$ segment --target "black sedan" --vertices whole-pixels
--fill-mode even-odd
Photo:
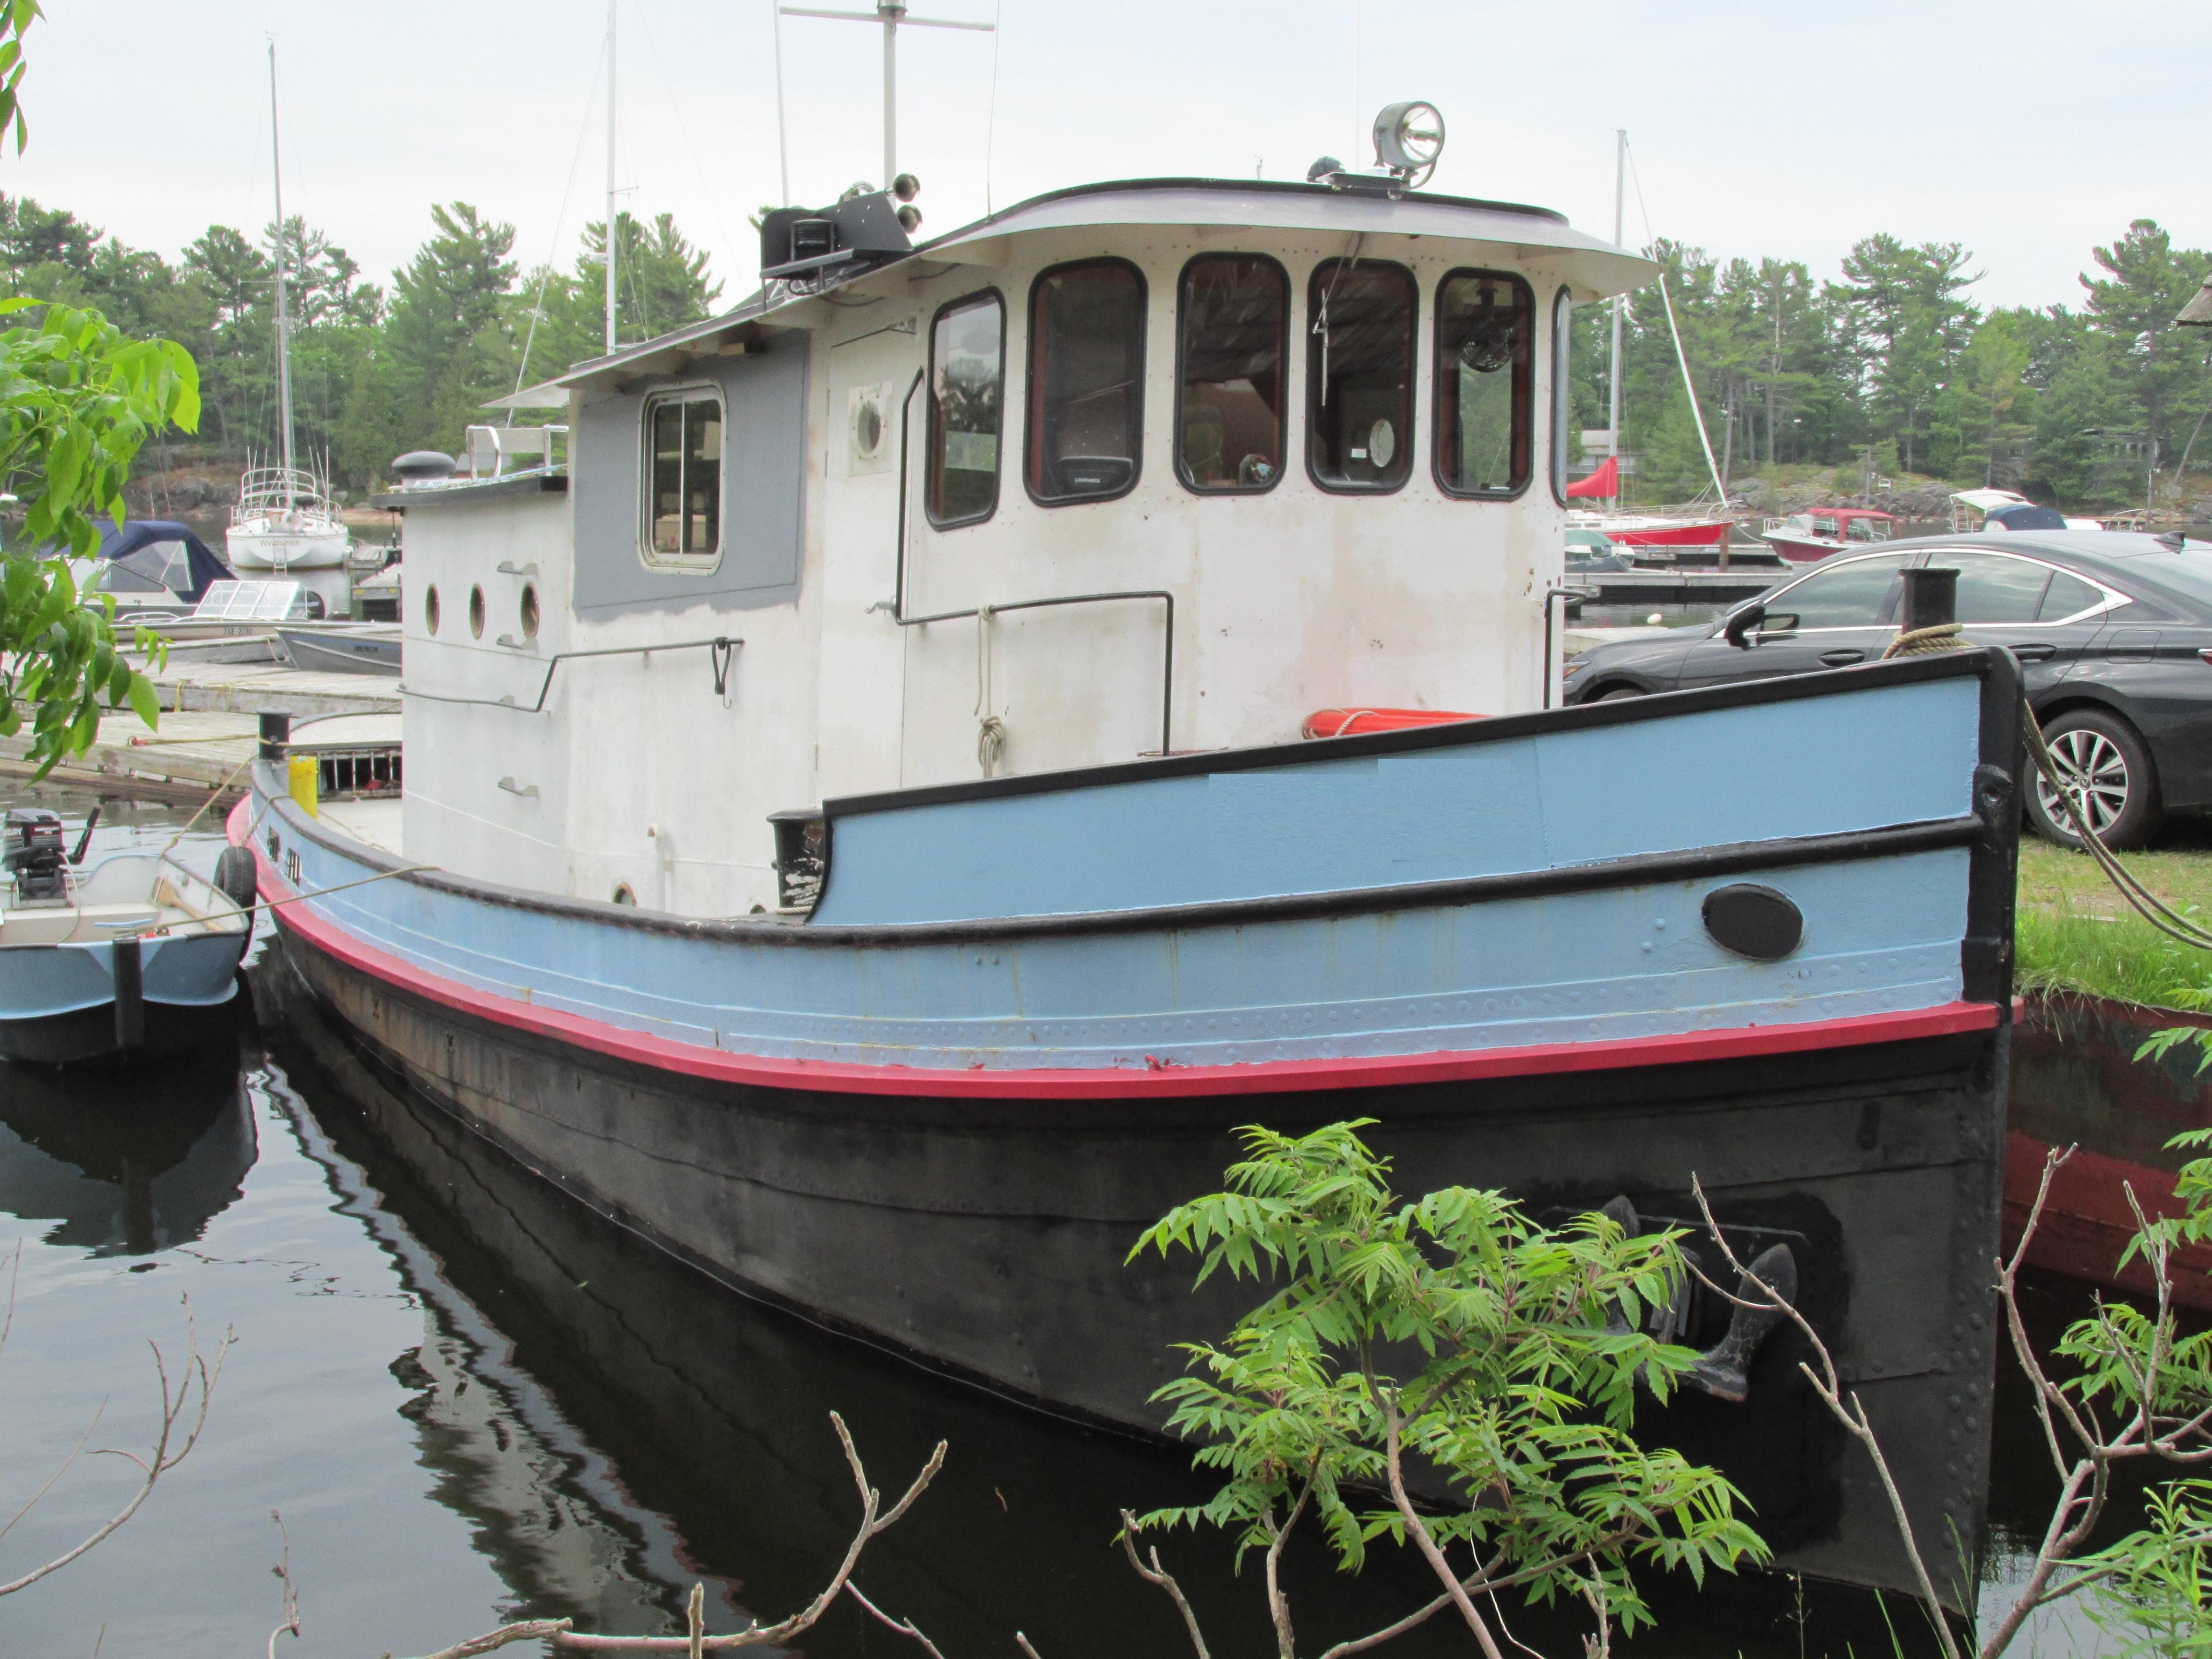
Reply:
[[[1569,667],[1564,699],[1573,704],[1838,667],[1879,659],[1896,634],[1905,568],[1929,564],[1958,568],[1958,615],[1971,643],[2008,646],[2022,662],[2029,700],[2091,825],[2111,846],[2142,846],[2167,813],[2212,812],[2212,544],[2127,532],[2036,532],[1934,538],[1888,544],[1875,551],[1829,558],[1711,623],[1598,646]],[[2057,793],[2040,778],[2028,797],[2029,818],[2040,835],[2065,844],[2075,841]]]

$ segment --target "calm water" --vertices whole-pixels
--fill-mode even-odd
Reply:
[[[1207,1490],[1175,1453],[1079,1431],[1012,1409],[728,1295],[600,1224],[369,1070],[295,995],[266,940],[249,968],[265,1030],[242,1014],[234,1043],[192,1065],[109,1076],[0,1068],[0,1245],[21,1242],[14,1318],[0,1368],[0,1510],[13,1514],[99,1417],[85,1448],[145,1446],[155,1416],[149,1340],[179,1353],[188,1296],[204,1350],[235,1333],[202,1443],[125,1528],[81,1561],[0,1604],[0,1644],[9,1652],[135,1656],[260,1653],[279,1617],[280,1511],[302,1620],[280,1656],[426,1653],[514,1617],[568,1615],[603,1632],[678,1632],[690,1583],[705,1581],[711,1629],[799,1607],[833,1570],[858,1507],[824,1413],[844,1413],[879,1487],[899,1490],[939,1437],[951,1443],[946,1470],[904,1522],[870,1547],[857,1580],[879,1604],[915,1620],[951,1658],[1011,1654],[1017,1628],[1048,1658],[1188,1652],[1172,1609],[1109,1548],[1117,1510],[1194,1500]],[[1640,1655],[1888,1653],[1871,1600],[1768,1582],[1669,1607]],[[0,1581],[57,1554],[112,1513],[135,1484],[121,1459],[82,1456],[0,1543]],[[1297,1565],[1303,1650],[1379,1626],[1428,1593],[1419,1575],[1383,1566],[1351,1582],[1311,1550]],[[1254,1572],[1236,1578],[1218,1541],[1179,1536],[1165,1546],[1224,1659],[1272,1651]],[[2000,1534],[2040,1531],[2045,1481],[2017,1386],[2001,1389]],[[844,1603],[801,1645],[823,1656],[920,1653]],[[167,841],[184,812],[111,802],[104,848]],[[1562,1632],[1508,1604],[1513,1632],[1547,1654],[1579,1652]],[[2094,1653],[2094,1630],[2057,1620],[2039,1631],[2033,1652]],[[1470,1652],[1466,1634],[1441,1620],[1388,1652]],[[2044,1285],[2034,1310],[2055,1325],[2080,1301],[2071,1286]],[[196,832],[187,849],[211,866],[219,841]],[[87,803],[53,791],[47,801],[74,819]],[[2017,1577],[2019,1556],[1999,1554],[1992,1576]]]

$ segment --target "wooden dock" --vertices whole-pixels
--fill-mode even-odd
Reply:
[[[287,709],[301,719],[344,714],[398,714],[401,705],[398,681],[379,677],[302,672],[280,664],[190,662],[180,653],[153,678],[162,711],[158,729],[150,729],[127,708],[104,715],[94,747],[48,774],[52,782],[105,793],[123,793],[199,804],[217,789],[232,795],[243,791],[243,768],[256,750],[258,714],[264,709]],[[28,733],[0,738],[0,777],[27,778],[34,770],[27,761]]]

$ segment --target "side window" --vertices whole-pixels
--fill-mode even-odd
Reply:
[[[925,496],[929,519],[939,529],[989,519],[997,503],[1003,399],[1005,316],[1003,301],[996,292],[988,290],[953,301],[938,313],[932,328],[928,451]]]
[[[1392,490],[1402,486],[1411,471],[1416,288],[1411,272],[1395,264],[1338,259],[1318,264],[1309,285],[1309,470],[1318,486],[1334,491]]]
[[[1190,489],[1206,493],[1259,492],[1271,489],[1280,478],[1285,454],[1285,403],[1289,298],[1287,275],[1276,261],[1257,254],[1200,255],[1185,267],[1180,283],[1178,396],[1176,442],[1178,475]]]
[[[719,392],[690,387],[649,397],[645,406],[647,493],[641,550],[648,564],[689,568],[711,567],[719,561],[721,547],[724,410]]]
[[[1135,267],[1121,260],[1103,260],[1050,269],[1039,276],[1032,291],[1030,319],[1029,402],[1025,467],[1027,486],[1039,503],[1054,505],[1120,496],[1134,486],[1139,468],[1146,305],[1145,283]]]
[[[2048,567],[1998,553],[1971,551],[1954,553],[1931,553],[1929,564],[1959,568],[1956,615],[1961,624],[2026,623],[2035,620],[2053,571]]]
[[[1437,477],[1444,490],[1456,495],[1509,497],[1526,488],[1531,472],[1534,303],[1532,292],[1518,276],[1456,270],[1440,282],[1436,300]]]
[[[1771,618],[1794,615],[1802,629],[1878,626],[1891,621],[1903,586],[1899,573],[1913,556],[1903,553],[1856,559],[1816,572],[1768,602],[1767,611]]]
[[[1549,469],[1552,491],[1557,502],[1565,506],[1571,390],[1571,301],[1569,289],[1563,285],[1555,295],[1553,310],[1553,335],[1551,356],[1552,396]]]
[[[2090,582],[2063,572],[2054,572],[2035,617],[2039,622],[2063,621],[2103,605],[2106,597],[2103,591]]]

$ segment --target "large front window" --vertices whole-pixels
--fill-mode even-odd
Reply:
[[[1250,254],[1218,254],[1196,257],[1183,270],[1179,299],[1179,383],[1176,434],[1178,473],[1188,488],[1206,493],[1258,492],[1271,489],[1280,477],[1285,453],[1285,395],[1289,302],[1289,279],[1274,259]]]
[[[720,396],[713,391],[683,390],[654,396],[647,404],[650,484],[645,550],[649,562],[688,567],[713,565],[720,557],[722,507],[723,415]]]
[[[1394,264],[1339,258],[1320,264],[1312,276],[1309,301],[1309,467],[1315,482],[1326,490],[1393,490],[1403,484],[1411,471],[1416,288],[1410,271]]]
[[[1026,482],[1032,495],[1041,504],[1054,505],[1119,496],[1134,486],[1139,467],[1145,335],[1145,283],[1135,267],[1121,260],[1098,260],[1048,270],[1037,279],[1031,296]]]
[[[931,523],[941,528],[980,521],[991,516],[997,501],[1003,399],[1005,316],[1003,302],[994,290],[955,301],[939,313],[932,329],[929,434],[926,502]]]
[[[1447,276],[1438,286],[1436,310],[1437,474],[1440,485],[1452,495],[1509,498],[1525,488],[1530,477],[1534,301],[1529,287],[1516,276],[1461,270]]]

